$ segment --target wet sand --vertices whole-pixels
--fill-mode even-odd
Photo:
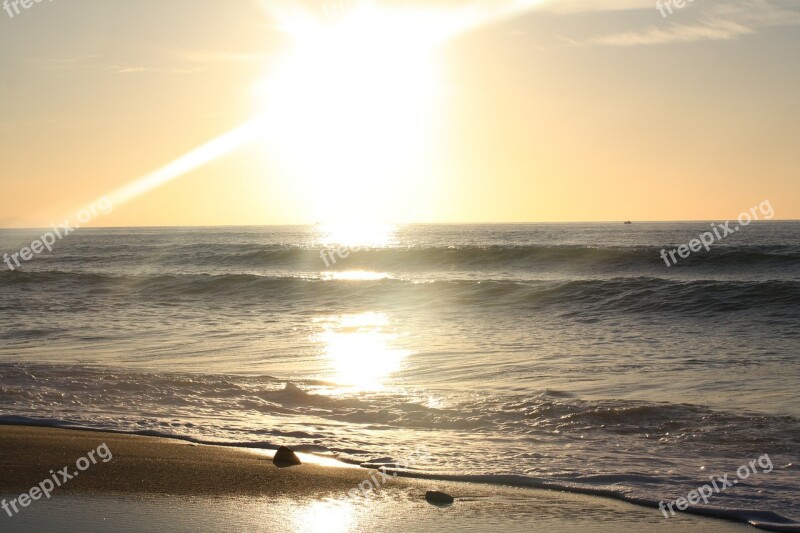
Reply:
[[[392,477],[384,479],[375,470],[309,464],[280,469],[272,464],[271,452],[219,446],[198,445],[177,440],[121,434],[20,426],[0,426],[0,495],[10,501],[49,478],[67,465],[72,476],[53,491],[51,498],[32,501],[11,516],[0,510],[0,531],[43,531],[55,528],[64,531],[151,531],[169,529],[173,531],[483,531],[502,529],[508,531],[616,531],[632,527],[646,527],[651,531],[753,531],[747,525],[686,515],[665,520],[660,511],[597,497],[542,490]],[[442,490],[456,497],[455,504],[444,507],[431,506],[424,499],[425,490]],[[75,462],[105,443],[113,457],[105,463],[96,451],[95,462],[79,473]],[[369,479],[382,482],[379,489],[358,497],[347,494]]]

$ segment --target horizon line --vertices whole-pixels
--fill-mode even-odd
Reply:
[[[617,224],[626,225],[626,221],[635,224],[697,223],[717,222],[717,219],[686,219],[682,220],[608,220],[544,221],[509,222],[408,222],[366,223],[370,225],[413,226],[482,226],[539,225],[596,224]],[[83,226],[75,229],[80,230],[88,229],[95,230],[122,229],[190,229],[213,228],[253,228],[306,227],[355,224],[356,223],[292,223],[290,224],[247,224],[193,225],[151,225],[129,226],[122,225],[116,226]],[[16,230],[27,231],[50,230],[50,227],[0,226],[0,231]],[[791,222],[800,222],[800,219],[774,219],[754,220],[748,225],[758,223]]]

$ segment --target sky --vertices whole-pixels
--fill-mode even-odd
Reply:
[[[197,0],[134,2],[127,0],[46,0],[0,10],[0,227],[48,227],[103,196],[114,199],[114,210],[90,220],[94,226],[187,226],[305,224],[323,222],[465,223],[654,220],[728,220],[768,199],[778,219],[800,219],[800,4],[786,0],[697,0],[678,6],[646,0],[339,1]]]

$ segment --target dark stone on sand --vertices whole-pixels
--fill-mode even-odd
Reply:
[[[427,491],[425,496],[426,502],[436,505],[448,505],[454,503],[454,498],[451,496],[445,493],[437,491]]]
[[[299,465],[303,463],[301,461],[298,457],[292,450],[285,446],[281,446],[277,451],[273,459],[273,463],[277,466],[282,467]]]

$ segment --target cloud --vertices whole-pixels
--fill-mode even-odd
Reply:
[[[673,13],[672,17],[686,14],[685,10],[695,10],[690,12],[697,19],[688,23],[667,22],[661,25],[652,25],[642,30],[605,35],[590,39],[588,44],[619,46],[654,45],[659,44],[730,40],[758,33],[768,27],[800,25],[800,8],[779,0],[740,0],[710,6],[706,4],[686,4],[682,11]]]
[[[541,4],[540,9],[552,12],[567,14],[603,11],[623,11],[653,9],[655,0],[547,0]]]
[[[223,52],[206,50],[170,49],[158,50],[157,54],[151,61],[131,63],[123,61],[111,61],[99,55],[86,55],[64,58],[40,58],[28,60],[34,67],[43,70],[94,70],[120,74],[156,73],[161,74],[191,74],[207,70],[212,67],[227,64],[241,64],[264,63],[268,57],[261,55]]]
[[[241,53],[225,52],[209,50],[202,50],[196,49],[192,50],[186,49],[174,49],[169,52],[175,60],[180,62],[201,64],[224,63],[262,63],[268,58],[264,55]]]
[[[266,56],[254,54],[236,53],[196,49],[168,49],[160,51],[159,61],[163,62],[163,66],[150,65],[146,66],[138,65],[114,65],[106,68],[117,74],[152,73],[173,74],[190,74],[205,71],[212,67],[227,64],[262,64],[267,60]]]
[[[592,44],[619,46],[647,45],[685,42],[690,42],[710,40],[714,41],[734,39],[744,35],[756,33],[755,30],[741,24],[729,21],[713,21],[707,23],[692,25],[672,25],[666,28],[652,26],[645,30],[602,36],[591,40]]]
[[[116,74],[154,73],[171,74],[190,74],[202,71],[205,69],[198,67],[176,68],[175,67],[165,68],[158,68],[139,66],[109,66],[104,69]]]

